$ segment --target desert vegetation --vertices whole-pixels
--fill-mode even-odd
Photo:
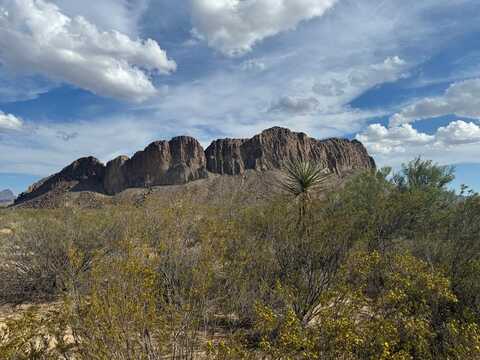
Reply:
[[[389,169],[368,171],[353,177],[339,189],[316,196],[326,177],[314,164],[296,163],[289,166],[284,181],[271,189],[271,195],[246,205],[235,189],[224,195],[223,201],[197,202],[193,193],[181,192],[163,201],[148,198],[140,204],[109,206],[97,209],[1,210],[0,227],[11,230],[0,236],[0,302],[4,304],[31,304],[0,321],[0,358],[5,359],[291,359],[397,360],[416,359],[480,359],[480,196],[464,187],[460,195],[447,188],[454,177],[454,170],[418,158],[393,175]]]

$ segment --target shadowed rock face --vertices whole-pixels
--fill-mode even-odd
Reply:
[[[21,203],[35,198],[54,190],[71,191],[88,191],[103,192],[103,181],[105,173],[105,167],[99,160],[93,157],[85,157],[75,161],[58,173],[42,180],[34,184],[25,192],[18,197],[15,203]]]
[[[120,156],[107,163],[104,181],[104,186],[106,193],[111,194],[115,194],[122,191],[128,183],[125,165],[130,159],[128,156]]]
[[[204,151],[198,141],[190,137],[183,136],[174,138],[170,141],[160,141],[152,143],[143,151],[138,152],[130,159],[127,157],[121,157],[112,161],[107,164],[104,186],[107,194],[114,194],[132,187],[143,187],[163,185],[177,185],[207,177],[206,162]]]
[[[52,195],[75,191],[88,191],[114,195],[128,188],[140,188],[165,185],[181,185],[196,180],[208,177],[209,173],[224,175],[242,175],[248,170],[262,171],[280,169],[288,162],[295,159],[317,162],[339,176],[357,171],[375,168],[375,163],[360,142],[341,139],[315,140],[302,133],[296,133],[284,128],[275,127],[264,131],[250,139],[223,139],[214,141],[205,152],[197,140],[186,136],[176,137],[169,141],[156,141],[143,150],[136,153],[132,158],[121,156],[111,161],[105,166],[95,158],[88,157],[77,160],[60,172],[33,185],[17,199],[16,205],[47,194]]]
[[[284,128],[275,127],[264,131],[250,139],[224,139],[215,141],[206,149],[207,165],[208,171],[215,173],[233,175],[241,174],[250,169],[262,171],[282,168],[287,162],[296,159],[316,162],[327,168],[339,175],[348,171],[375,168],[374,160],[368,154],[361,142],[342,139],[316,140],[303,133],[296,133]]]

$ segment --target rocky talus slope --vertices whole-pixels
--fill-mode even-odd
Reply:
[[[355,140],[337,139],[318,140],[310,137],[303,133],[296,133],[284,128],[276,127],[264,131],[250,139],[221,139],[214,141],[205,151],[196,139],[185,136],[176,137],[169,141],[156,141],[131,157],[122,156],[112,160],[105,165],[93,157],[89,157],[78,159],[58,173],[40,181],[32,186],[15,201],[17,205],[41,198],[54,198],[58,195],[70,192],[82,192],[86,191],[106,195],[115,195],[131,188],[147,188],[171,185],[184,185],[193,181],[221,175],[243,175],[248,171],[263,172],[279,170],[289,161],[296,159],[318,163],[340,177],[356,172],[375,168],[375,163],[361,143]]]

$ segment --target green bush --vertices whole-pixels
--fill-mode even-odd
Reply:
[[[25,303],[35,305],[0,322],[0,359],[7,359],[309,359],[344,359],[348,360],[387,359],[480,359],[480,198],[476,193],[465,191],[459,196],[447,188],[454,175],[451,170],[417,158],[392,177],[389,169],[361,174],[349,180],[339,189],[318,196],[314,189],[324,178],[319,167],[302,164],[309,182],[292,183],[295,174],[290,173],[290,188],[303,191],[281,192],[282,186],[273,188],[268,197],[247,204],[239,193],[199,203],[193,194],[182,192],[159,201],[148,199],[140,204],[88,209],[27,210],[23,209],[1,210],[0,225],[14,230],[0,239],[0,303]]]

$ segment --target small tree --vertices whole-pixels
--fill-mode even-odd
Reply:
[[[455,179],[454,172],[455,174],[455,169],[450,166],[440,166],[434,163],[430,160],[424,160],[420,157],[418,157],[407,164],[402,165],[402,169],[400,173],[394,175],[393,182],[401,189],[419,189],[432,188],[443,189]]]

